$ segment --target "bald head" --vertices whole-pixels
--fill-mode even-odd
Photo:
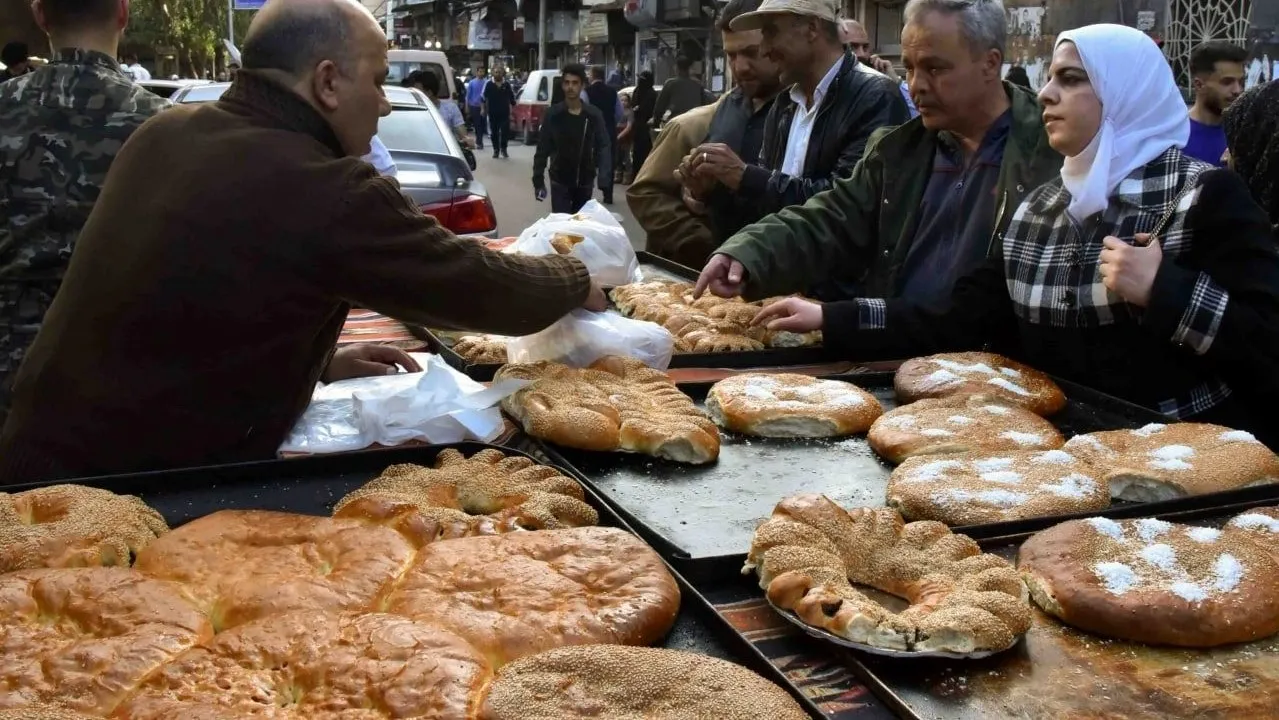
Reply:
[[[251,24],[242,49],[243,68],[282,72],[293,78],[302,78],[325,60],[331,61],[344,70],[350,69],[359,39],[371,32],[380,36],[382,31],[366,7],[351,0],[271,0],[257,15]]]

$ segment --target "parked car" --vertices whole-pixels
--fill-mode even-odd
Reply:
[[[154,94],[166,99],[170,98],[179,90],[192,85],[197,85],[210,84],[211,81],[194,79],[182,80],[162,80],[152,79],[136,83]]]
[[[415,201],[423,213],[434,216],[441,224],[456,234],[497,238],[497,223],[495,211],[487,190],[474,176],[462,148],[435,105],[419,90],[388,86],[383,89],[392,106],[392,112],[379,120],[378,137],[388,149],[397,166],[397,179],[403,192]],[[198,103],[215,101],[229,86],[228,82],[209,85],[186,87],[173,95],[174,103]]]
[[[536,141],[536,136],[545,112],[550,105],[563,100],[563,93],[560,83],[560,70],[537,70],[531,72],[516,99],[516,103],[512,115],[512,128],[526,145],[530,145]]]

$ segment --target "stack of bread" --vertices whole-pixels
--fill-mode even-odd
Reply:
[[[473,719],[649,716],[657,708],[675,717],[762,717],[806,717],[785,692],[740,667],[708,658],[638,647],[658,642],[675,622],[680,600],[678,585],[656,553],[626,531],[592,525],[598,520],[574,481],[526,459],[488,450],[469,458],[446,451],[433,468],[398,466],[341,501],[333,518],[264,511],[222,510],[169,531],[160,515],[137,498],[66,484],[0,497],[0,597],[0,712],[28,718],[392,718]],[[570,687],[572,692],[546,694],[547,687]]]
[[[724,299],[711,295],[693,298],[693,286],[688,283],[656,280],[617,287],[611,293],[611,298],[619,312],[628,317],[663,325],[675,338],[675,352],[680,353],[713,353],[751,351],[769,348],[801,347],[821,344],[821,332],[796,333],[751,326],[751,322],[760,309],[782,298],[772,298],[750,304],[739,298]]]

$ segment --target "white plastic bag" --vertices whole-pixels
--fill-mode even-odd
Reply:
[[[498,438],[505,427],[497,402],[528,383],[521,380],[502,381],[487,388],[446,365],[438,356],[430,355],[420,361],[425,371],[342,381],[317,388],[310,404],[280,448],[280,452],[327,453],[357,450],[376,444],[391,446],[414,440],[432,443],[446,443],[470,440],[489,442]]]
[[[578,308],[541,332],[511,340],[508,346],[508,359],[515,364],[545,360],[559,362],[574,367],[585,367],[603,357],[612,355],[636,358],[655,369],[666,370],[672,357],[674,338],[667,329],[653,323],[626,318],[615,313],[600,313]]]
[[[503,249],[503,252],[530,255],[570,254],[583,262],[592,276],[599,284],[609,287],[623,285],[641,281],[638,259],[625,230],[615,216],[596,201],[590,200],[575,215],[551,214],[539,220],[524,230],[515,242]]]

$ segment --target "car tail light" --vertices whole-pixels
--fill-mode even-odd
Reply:
[[[486,197],[475,195],[468,195],[452,201],[421,206],[421,211],[434,217],[445,227],[457,235],[472,234],[482,234],[494,231],[497,225],[495,212],[490,200]]]

